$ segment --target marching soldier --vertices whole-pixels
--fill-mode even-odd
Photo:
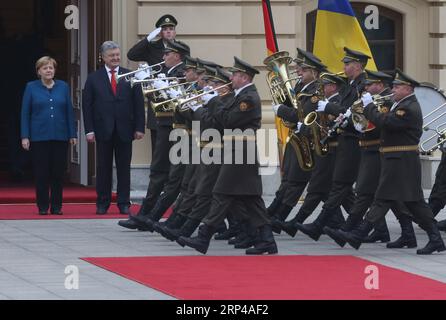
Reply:
[[[342,128],[338,137],[338,143],[335,166],[333,177],[332,185],[328,199],[324,204],[321,212],[315,221],[309,224],[304,224],[296,223],[296,227],[317,242],[320,237],[324,228],[332,216],[335,215],[341,204],[346,208],[351,208],[354,201],[353,185],[356,180],[359,168],[360,160],[360,151],[358,141],[358,134],[353,127],[347,125]],[[323,101],[319,101],[317,111],[326,113],[338,117],[337,121],[344,118],[348,119],[351,113],[348,109],[352,106],[355,101],[360,97],[365,88],[365,74],[364,70],[370,57],[362,53],[345,47],[345,56],[342,61],[344,62],[344,72],[349,80],[349,85],[344,93],[340,104],[330,103],[327,100]]]
[[[331,187],[336,157],[337,141],[337,137],[328,137],[327,144],[329,148],[327,153],[324,157],[318,156],[315,157],[316,163],[309,182],[304,202],[295,217],[291,221],[279,223],[279,227],[291,236],[294,237],[297,232],[296,223],[303,223],[313,212],[320,203],[327,200]],[[321,85],[322,83],[325,98],[331,103],[335,104],[339,104],[341,99],[339,92],[345,85],[345,81],[342,77],[326,72],[320,76]],[[338,216],[343,216],[339,208]],[[327,121],[328,125],[333,121]]]
[[[357,131],[361,133],[359,144],[361,148],[361,161],[358,176],[356,183],[356,198],[353,207],[350,209],[348,223],[343,225],[340,229],[344,231],[351,231],[362,219],[372,204],[374,199],[374,195],[379,183],[379,178],[381,167],[381,162],[379,148],[381,144],[380,137],[380,128],[371,124],[366,120],[362,123],[356,122],[354,125]],[[397,217],[402,227],[402,237],[395,242],[386,244],[388,248],[401,248],[405,246],[409,248],[413,248],[417,246],[416,240],[411,220],[408,212],[402,203],[396,202],[391,209]],[[391,93],[389,86],[393,79],[393,77],[385,73],[366,70],[367,77],[365,81],[366,87],[366,91],[372,95],[389,96]],[[383,242],[389,242],[390,238],[386,223],[385,218],[381,218],[375,226],[375,231],[363,241],[369,243],[380,241]],[[345,241],[336,236],[338,234],[332,228],[326,227],[324,229],[325,233],[331,237],[342,247],[345,245]],[[392,104],[390,97],[382,104],[380,112],[384,113],[389,111]]]
[[[155,151],[153,155],[150,171],[150,180],[146,195],[143,201],[141,208],[136,216],[130,216],[128,220],[120,221],[119,225],[129,229],[138,229],[136,228],[146,229],[145,222],[150,214],[157,201],[160,194],[169,178],[170,163],[169,152],[172,144],[169,140],[169,136],[172,129],[173,121],[173,112],[159,112],[155,114],[158,128]],[[190,54],[190,50],[188,46],[179,42],[169,42],[165,50],[164,56],[165,66],[165,73],[166,77],[184,77],[184,65],[183,60]],[[160,79],[154,82],[154,86],[160,89],[168,84]],[[179,173],[176,177],[180,179]]]
[[[295,151],[289,142],[286,149],[284,160],[284,177],[278,192],[281,196],[281,201],[275,212],[276,219],[283,222],[297,203],[309,181],[312,174],[310,170],[303,170],[299,165],[296,156]],[[317,57],[302,50],[299,50],[302,61],[300,64],[299,75],[301,78],[301,85],[297,98],[305,116],[316,109],[317,105],[318,83],[319,74],[327,68],[323,65]],[[310,130],[301,122],[295,108],[291,108],[285,105],[272,106],[277,116],[289,122],[298,124],[294,133],[303,136],[310,140]],[[280,226],[277,222],[276,232],[280,230]],[[340,211],[338,217],[341,218],[342,214]],[[294,159],[294,162],[289,161]]]
[[[362,99],[364,107],[364,115],[373,123],[381,128],[381,146],[380,151],[382,155],[381,170],[379,185],[375,195],[375,200],[365,219],[352,232],[339,231],[339,235],[357,250],[376,222],[383,217],[396,201],[403,202],[418,224],[428,235],[429,241],[423,249],[417,250],[417,254],[431,254],[436,251],[440,252],[446,250],[445,246],[430,208],[425,201],[421,185],[421,165],[419,155],[419,143],[422,133],[423,119],[420,105],[414,93],[414,88],[420,84],[397,68],[393,83],[394,103],[389,113],[380,113],[373,101],[370,94],[366,94]]]
[[[250,216],[250,223],[258,229],[259,239],[254,248],[248,249],[245,254],[274,254],[278,252],[272,232],[270,221],[262,197],[262,184],[258,161],[247,162],[254,157],[257,161],[255,131],[261,127],[261,101],[256,88],[252,81],[255,75],[260,72],[245,62],[235,57],[234,67],[230,70],[234,73],[231,79],[233,88],[235,92],[235,98],[232,104],[220,109],[213,116],[214,120],[224,128],[230,130],[232,134],[225,134],[223,138],[227,145],[231,144],[233,153],[225,153],[225,161],[220,170],[213,192],[211,211],[205,218],[199,229],[197,237],[193,238],[180,237],[177,241],[181,244],[189,246],[204,254],[207,252],[211,239],[217,228],[227,215],[230,208],[238,201],[243,201]],[[243,153],[243,162],[239,165],[234,160]],[[235,133],[240,130],[245,133],[240,134]],[[237,145],[242,144],[242,149]],[[232,156],[228,160],[227,155]]]
[[[436,172],[436,176],[434,184],[431,193],[429,197],[429,205],[433,212],[435,218],[441,210],[445,207],[446,203],[446,152],[444,144],[440,149],[442,153],[441,161]],[[439,230],[446,232],[446,220],[438,221],[438,226]]]

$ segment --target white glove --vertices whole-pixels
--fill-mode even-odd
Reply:
[[[367,92],[367,93],[364,94],[361,99],[364,107],[370,104],[371,103],[373,103],[373,99],[371,94]]]
[[[319,112],[325,112],[326,107],[329,102],[327,99],[325,100],[320,100],[318,103],[318,107],[316,111]]]
[[[272,107],[273,111],[277,117],[278,113],[279,108],[283,105],[279,104],[273,104]]]
[[[150,76],[150,71],[148,70],[143,70],[145,71],[140,71],[135,74],[135,78],[139,80],[143,80],[149,78],[150,78],[151,74]]]
[[[297,133],[299,133],[301,129],[302,125],[302,124],[303,123],[299,122],[298,121],[297,126],[294,132]]]
[[[194,111],[194,112],[203,107],[203,106],[204,105],[195,103],[191,103],[188,105],[191,110]]]
[[[177,97],[181,96],[181,92],[178,90],[176,90],[172,88],[167,91],[167,92],[170,98],[179,98]]]
[[[162,73],[159,73],[157,77],[157,78],[161,79],[166,78],[166,74]]]
[[[201,102],[202,100],[203,105],[207,105],[208,102],[213,98],[219,95],[218,94],[216,91],[214,91],[209,93],[208,93],[204,95],[201,98]]]
[[[153,81],[153,86],[154,88],[159,90],[160,89],[165,88],[169,85],[164,81],[159,79],[157,79]]]
[[[350,117],[352,113],[350,108],[349,108],[344,115],[344,118],[349,118]]]
[[[364,131],[362,125],[358,123],[354,123],[354,126],[356,130],[357,131],[361,133],[362,133],[366,132]]]
[[[160,33],[162,29],[161,27],[160,27],[156,29],[150,33],[147,37],[147,41],[150,42],[157,37]]]

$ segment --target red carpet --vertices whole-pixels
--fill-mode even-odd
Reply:
[[[446,284],[351,256],[272,256],[250,257],[224,257],[197,256],[193,257],[145,257],[123,258],[84,258],[88,262],[167,294],[179,299],[192,300],[323,300],[331,299],[340,300],[392,300],[396,299],[409,300],[446,299]],[[377,266],[379,271],[379,290],[366,290],[364,284],[368,274],[365,274],[365,268],[370,265]]]
[[[0,188],[0,204],[32,203],[35,203],[35,190],[34,186],[24,186],[22,187]],[[64,203],[95,203],[96,199],[96,192],[94,188],[78,186],[70,185],[72,186],[65,186],[64,189],[63,199]],[[112,202],[116,202],[116,194],[113,194]]]
[[[37,207],[33,204],[19,204],[15,205],[9,204],[11,205],[0,205],[0,220],[37,220],[44,219],[42,220],[61,219],[126,219],[128,216],[119,214],[119,210],[116,205],[111,205],[106,215],[96,215],[96,204],[63,204],[63,211],[64,215],[60,216],[54,215],[42,216],[38,215]],[[140,206],[136,205],[132,205],[131,212],[135,215],[138,211]]]

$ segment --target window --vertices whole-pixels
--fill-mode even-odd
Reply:
[[[352,3],[353,9],[367,39],[376,63],[379,70],[386,71],[390,71],[396,68],[403,68],[403,27],[402,23],[403,19],[402,14],[387,8],[371,3]],[[379,10],[379,29],[375,29],[369,30],[365,28],[364,23],[366,16],[364,12],[366,7],[371,4],[377,6]],[[316,24],[316,19],[317,9],[307,14],[307,50],[312,51],[313,48]]]

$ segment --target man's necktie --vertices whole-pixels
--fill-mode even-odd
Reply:
[[[116,96],[117,92],[117,84],[115,75],[116,71],[117,70],[112,70],[110,71],[111,73],[111,84],[112,90],[115,96]]]

